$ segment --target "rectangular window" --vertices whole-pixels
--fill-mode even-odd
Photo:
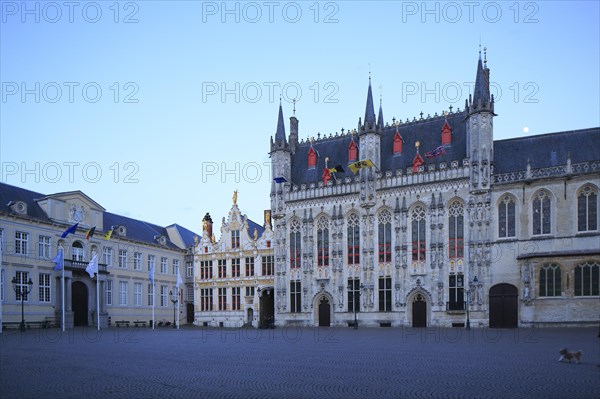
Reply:
[[[317,230],[317,266],[329,266],[329,228],[322,228]]]
[[[293,226],[293,229],[290,234],[290,268],[301,268],[301,246],[299,226]]]
[[[448,310],[465,310],[464,303],[464,274],[457,274],[455,275],[449,275],[449,299]]]
[[[50,259],[51,257],[51,247],[50,242],[51,238],[48,236],[39,235],[38,252],[38,254],[40,259]]]
[[[251,286],[246,286],[245,292],[246,290],[246,294],[245,296],[253,298],[255,293],[255,287]]]
[[[136,282],[135,284],[134,282],[134,306],[142,306],[142,283],[140,283]]]
[[[245,260],[245,276],[247,277],[254,276],[254,257],[246,257]]]
[[[189,302],[193,302],[194,300],[194,291],[192,287],[187,287],[186,301]]]
[[[212,311],[213,309],[213,289],[211,288],[200,289],[201,311]]]
[[[240,277],[240,258],[233,258],[231,261],[231,265],[232,270],[231,277]]]
[[[231,232],[231,248],[235,249],[240,247],[240,231],[238,230],[234,230],[232,231]]]
[[[179,272],[179,265],[180,263],[178,259],[173,259],[172,269],[173,275],[177,275]]]
[[[142,265],[142,254],[139,252],[135,252],[134,255],[134,270],[140,271],[142,268],[141,263]]]
[[[424,218],[419,220],[412,220],[412,260],[416,262],[424,262],[426,258],[426,245],[425,226],[425,222]]]
[[[241,304],[241,296],[240,291],[241,293],[241,288],[239,287],[233,287],[232,290],[232,310],[240,310]]]
[[[118,264],[119,268],[126,268],[127,266],[127,250],[120,249],[119,252],[119,259]]]
[[[148,306],[152,306],[153,305],[154,295],[154,288],[153,284],[149,283],[148,286]]]
[[[168,297],[167,299],[168,291],[168,287],[165,285],[161,285],[160,288],[160,306],[163,307],[167,307],[168,305]]]
[[[391,282],[391,277],[380,277],[379,280],[379,312],[388,312],[392,311],[392,298],[391,293],[392,295]]]
[[[290,283],[290,311],[293,313],[301,313],[301,280],[291,280]]]
[[[161,274],[167,274],[168,272],[168,259],[165,257],[161,257],[160,266],[160,270]]]
[[[112,266],[113,258],[113,249],[110,247],[103,247],[103,256],[102,254],[103,262],[101,263],[105,263],[108,267]]]
[[[45,303],[51,303],[51,274],[41,273],[39,275],[39,301]]]
[[[218,278],[225,278],[226,276],[226,260],[224,259],[218,259]]]
[[[127,306],[128,302],[128,282],[124,281],[120,281],[119,284],[119,305],[122,306]]]
[[[28,238],[29,234],[28,233],[16,231],[15,234],[15,254],[18,254],[26,256],[28,253]]]
[[[596,263],[594,264],[577,265],[574,270],[575,279],[574,296],[600,296],[600,265]]]
[[[208,280],[212,279],[212,260],[202,260],[204,261],[200,261],[200,279],[204,280]]]
[[[155,270],[155,255],[148,255],[148,271],[153,270]]]
[[[348,312],[354,312],[356,309],[356,312],[360,312],[360,279],[357,278],[353,279],[348,279]]]
[[[186,265],[186,276],[189,277],[193,277],[193,262],[187,262]],[[212,276],[212,266],[211,268],[211,278]]]
[[[16,287],[15,285],[16,291],[15,290],[16,297],[16,301],[21,301],[22,299],[21,295],[23,295],[23,301],[28,302],[28,284],[27,284],[29,277],[29,273],[27,272],[17,271],[16,274]]]
[[[107,280],[106,283],[106,305],[108,306],[112,306],[113,302],[112,298],[113,288],[113,281],[111,280]]]
[[[218,288],[218,310],[223,311],[227,310],[227,289],[228,288],[224,287],[222,288]]]
[[[262,275],[265,276],[272,276],[274,273],[274,256],[272,255],[261,256]]]
[[[386,263],[391,261],[391,223],[387,222],[388,223],[379,223],[378,238],[378,244],[379,262]]]
[[[458,215],[454,216],[449,216],[449,256],[451,259],[464,258],[464,234],[463,236],[464,229],[463,222],[464,220],[463,215]]]
[[[360,232],[358,222],[356,216],[352,215],[355,216],[351,218],[352,223],[349,222],[349,225],[347,231],[347,241],[348,265],[360,265]]]

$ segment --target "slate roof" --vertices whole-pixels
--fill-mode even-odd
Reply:
[[[448,123],[452,129],[452,144],[445,149],[447,154],[432,158],[426,158],[425,153],[433,150],[441,145],[441,131],[446,118],[442,116],[401,124],[398,129],[404,141],[402,154],[394,156],[393,151],[393,142],[396,131],[396,126],[384,127],[381,137],[381,155],[380,164],[382,172],[400,169],[404,171],[411,166],[416,153],[415,143],[418,139],[420,143],[419,151],[425,162],[425,166],[442,162],[448,163],[453,160],[462,161],[466,156],[466,126],[465,121],[466,113],[462,111],[453,113],[447,116]],[[348,147],[353,136],[345,135],[315,141],[314,143],[306,142],[300,143],[292,157],[291,178],[293,184],[305,184],[320,181],[325,167],[325,157],[329,158],[328,167],[334,167],[340,163],[346,172],[340,173],[335,173],[336,178],[352,177],[354,176],[348,167]],[[312,144],[317,153],[317,164],[315,169],[307,169],[308,152]],[[362,159],[359,145],[358,150],[358,160]],[[353,137],[358,147],[359,143],[358,136]]]
[[[250,238],[253,238],[254,230],[257,229],[259,239],[262,235],[265,229],[264,227],[260,225],[248,218],[247,217],[248,227],[248,234]]]
[[[494,141],[494,173],[499,174],[527,170],[527,160],[530,159],[531,168],[536,169],[567,164],[567,159],[569,152],[573,164],[600,160],[600,127],[560,132]]]
[[[116,214],[108,212],[103,212],[103,222],[104,230],[107,231],[113,226],[118,226],[122,225],[126,227],[126,234],[125,238],[150,244],[158,245],[158,241],[154,237],[162,235],[167,239],[166,246],[171,249],[181,249],[170,241],[166,228],[158,225]],[[0,183],[0,212],[11,213],[12,211],[8,205],[9,201],[22,201],[27,204],[27,216],[34,219],[47,222],[53,222],[35,201],[49,196],[35,192],[3,183]],[[194,243],[193,237],[194,233],[178,225],[176,225],[186,245],[190,245]]]

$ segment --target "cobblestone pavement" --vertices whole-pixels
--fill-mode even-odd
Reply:
[[[17,331],[5,331],[0,340],[0,398],[17,398],[370,398],[600,398],[600,342],[597,329],[519,329],[515,330],[465,329],[359,328],[279,328],[274,330],[189,328],[178,330],[163,328],[153,330],[140,328],[97,330],[80,328],[63,333],[56,329],[33,330],[22,334]],[[582,365],[558,363],[558,350],[565,346],[571,349],[581,349],[584,353]]]

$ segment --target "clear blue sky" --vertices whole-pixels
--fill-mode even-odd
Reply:
[[[262,210],[269,208],[269,137],[275,133],[280,93],[286,122],[292,113],[291,100],[296,96],[301,138],[355,127],[364,109],[370,68],[376,98],[382,93],[385,120],[410,118],[463,107],[475,77],[479,43],[486,47],[492,85],[496,98],[495,139],[505,138],[534,134],[599,126],[600,14],[598,1],[484,2],[252,2],[150,1],[124,2],[41,2],[1,1],[0,74],[1,83],[0,156],[3,182],[48,194],[81,189],[109,211],[164,225],[177,223],[200,233],[202,216],[209,211],[218,225],[230,208],[233,190],[239,189],[239,206],[251,219],[262,223]]]

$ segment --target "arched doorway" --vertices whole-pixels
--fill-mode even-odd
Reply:
[[[259,320],[259,328],[269,328],[274,326],[274,293],[272,287],[268,288],[264,288],[260,291],[259,295],[260,299]]]
[[[319,300],[318,311],[319,318],[318,323],[319,327],[329,327],[331,323],[331,306],[328,298],[324,296]]]
[[[516,287],[510,284],[502,283],[491,287],[489,291],[489,328],[514,328],[518,327],[518,291]]]
[[[253,310],[252,308],[248,308],[247,311],[247,318],[246,323],[251,324],[253,320]]]
[[[74,326],[88,326],[88,288],[84,283],[79,281],[72,282],[72,296],[71,300],[73,312],[74,322]]]
[[[427,327],[427,303],[425,297],[419,292],[418,294],[414,296],[412,303],[412,326],[416,328],[422,328]]]

